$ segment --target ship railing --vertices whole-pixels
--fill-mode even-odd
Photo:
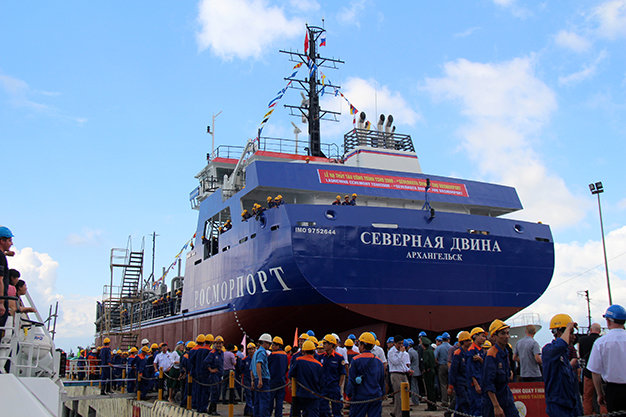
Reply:
[[[225,145],[220,145],[210,154],[207,155],[207,162],[211,162],[217,158],[232,159],[238,160],[245,147],[241,146]]]
[[[310,155],[309,145],[307,140],[300,140],[270,137],[259,137],[259,150],[280,153],[292,154],[305,156]],[[340,159],[341,156],[339,146],[333,143],[321,143],[320,145],[322,153],[331,159]]]
[[[52,378],[55,382],[59,381],[59,374],[61,358],[56,349],[51,335],[37,310],[32,313],[16,313],[12,316],[8,316],[5,325],[1,328],[3,335],[0,344],[0,373],[10,373],[22,377],[43,377]],[[34,307],[34,303],[28,291],[25,295],[28,306]],[[10,299],[19,302],[17,297],[3,297],[1,299]],[[37,320],[31,320],[27,314],[34,314]]]
[[[414,146],[410,135],[400,134],[393,132],[385,132],[376,130],[362,129],[355,128],[344,135],[344,150],[346,154],[358,146],[364,146],[376,148],[415,152]]]

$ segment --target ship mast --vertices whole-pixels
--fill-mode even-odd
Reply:
[[[305,53],[281,50],[280,53],[285,53],[290,55],[290,60],[296,62],[301,62],[308,67],[308,73],[305,80],[288,77],[284,79],[300,83],[300,88],[306,92],[306,97],[300,106],[284,105],[291,110],[291,115],[298,116],[302,116],[308,122],[309,144],[309,155],[316,156],[324,157],[321,147],[320,120],[338,121],[339,112],[322,109],[320,106],[320,92],[326,87],[334,89],[341,87],[331,84],[330,81],[322,83],[318,82],[318,73],[320,68],[331,68],[336,69],[338,64],[344,64],[342,60],[331,58],[320,57],[317,52],[318,41],[326,29],[320,27],[306,25],[308,42],[305,46]]]

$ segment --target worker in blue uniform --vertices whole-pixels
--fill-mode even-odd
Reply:
[[[217,405],[220,395],[220,382],[222,379],[224,371],[224,359],[222,347],[223,347],[223,337],[218,335],[214,338],[213,348],[208,352],[201,366],[208,372],[208,378],[207,382],[210,386],[208,391],[210,394],[210,402],[208,412],[211,415],[220,415],[217,411]],[[204,398],[199,406],[199,412],[206,412],[206,398]]]
[[[550,320],[550,328],[555,338],[552,342],[543,347],[542,354],[543,374],[545,385],[546,413],[551,417],[574,417],[583,415],[582,403],[579,391],[577,379],[569,359],[568,349],[575,324],[570,316],[566,314],[557,314]]]
[[[136,347],[132,347],[129,351],[129,355],[127,363],[127,393],[134,393],[136,389],[136,382],[137,374],[136,367],[137,355],[138,351]]]
[[[154,366],[154,362],[157,352],[158,354],[159,346],[154,342],[150,347],[149,353],[146,353],[146,367],[144,371],[144,376],[146,380],[146,384],[145,388],[147,392],[153,391],[156,384],[156,378]]]
[[[470,333],[466,331],[461,331],[457,337],[460,347],[453,352],[448,378],[448,396],[450,397],[454,392],[455,398],[455,411],[463,413],[470,413],[470,404],[468,391],[469,385],[469,377],[468,368],[469,356],[468,351],[472,342]]]
[[[270,413],[270,394],[269,387],[270,377],[268,363],[268,350],[272,342],[272,336],[264,332],[259,338],[259,345],[252,359],[251,367],[254,379],[253,386],[255,390],[254,399],[254,408],[253,413],[254,417],[269,417]]]
[[[382,399],[385,388],[385,374],[383,362],[371,352],[376,342],[374,335],[370,332],[363,332],[359,338],[359,348],[360,354],[354,357],[350,365],[348,381],[346,385],[346,394],[351,401],[362,401],[378,399],[380,400],[359,404],[354,403],[350,405],[350,417],[361,417],[366,415],[369,417],[380,417],[382,413]]]
[[[140,399],[145,400],[147,395],[148,389],[148,381],[146,378],[146,371],[150,368],[147,365],[147,358],[149,354],[150,350],[147,346],[143,346],[140,353],[135,359],[135,366],[138,378],[140,375],[142,380],[137,383],[137,390],[141,391]]]
[[[195,342],[189,340],[186,344],[186,348],[184,353],[180,359],[180,366],[181,372],[180,376],[181,386],[181,401],[180,403],[181,407],[186,407],[187,401],[187,397],[188,383],[187,381],[188,377],[191,373],[191,368],[190,355],[191,351],[195,346]]]
[[[473,342],[468,350],[468,363],[467,361],[469,383],[468,392],[468,397],[470,405],[470,414],[477,416],[482,415],[482,375],[486,350],[482,348],[487,336],[485,330],[480,327],[475,327],[470,333]]]
[[[201,370],[201,364],[205,357],[207,352],[204,345],[206,339],[204,334],[199,334],[196,338],[196,345],[190,350],[189,361],[192,379],[192,408],[196,410],[198,409],[199,402],[203,387],[199,383],[201,378],[200,378],[199,374]]]
[[[251,360],[256,350],[256,345],[251,342],[247,344],[247,355],[243,359],[241,363],[242,380],[242,384],[244,388],[245,405],[243,415],[246,416],[252,416],[253,414],[254,401],[253,397],[255,392],[249,387],[252,387]]]
[[[99,356],[101,368],[101,396],[111,392],[111,351],[109,346],[110,340],[107,336],[103,341],[104,346],[100,350]]]
[[[322,395],[336,401],[329,401],[321,398],[319,404],[320,404],[319,411],[321,417],[327,417],[331,416],[331,407],[332,409],[332,416],[337,417],[341,417],[341,413],[343,405],[342,401],[343,390],[346,374],[346,363],[342,355],[335,351],[338,341],[332,334],[326,334],[322,340],[324,352],[320,359],[323,366]]]
[[[312,341],[306,340],[303,344],[301,349],[302,355],[296,358],[289,372],[289,378],[295,378],[296,382],[296,397],[292,399],[292,410],[294,416],[315,417],[319,417],[319,411],[318,396],[311,392],[320,393],[322,389],[323,368],[321,363],[314,358],[316,346]]]
[[[482,378],[483,404],[483,412],[482,417],[520,417],[515,405],[512,393],[508,385],[511,375],[508,352],[507,347],[509,339],[509,326],[500,320],[496,319],[491,324],[489,328],[490,336],[494,339],[495,343],[487,352],[485,359]]]
[[[270,392],[270,416],[274,410],[275,417],[282,417],[283,411],[283,406],[285,395],[285,391],[284,386],[286,382],[286,378],[289,365],[289,361],[286,353],[283,349],[283,340],[280,336],[275,336],[272,341],[271,348],[272,351],[268,358],[268,366],[270,374],[270,380],[269,389],[273,391]],[[277,389],[281,387],[284,389]]]
[[[112,380],[112,390],[118,390],[121,386],[122,382],[118,381],[122,378],[122,372],[127,360],[127,352],[123,352],[118,349],[111,359],[112,368],[111,372]]]

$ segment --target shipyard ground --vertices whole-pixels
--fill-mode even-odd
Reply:
[[[138,401],[127,395],[114,394],[110,396],[100,396],[98,387],[66,387],[68,396],[76,399],[65,402],[67,416],[94,417],[164,417],[168,416],[179,417],[205,417],[209,414],[199,413],[192,410],[186,410],[179,406],[165,401],[156,401],[156,394],[153,394],[154,398],[149,397],[147,401]],[[444,417],[444,411],[425,411],[426,404],[411,405],[410,415],[417,417]],[[382,417],[390,417],[393,410],[393,404],[389,398],[383,402]],[[234,416],[243,417],[244,404],[240,402],[234,405]],[[218,411],[222,417],[228,417],[228,404],[218,404]],[[289,415],[290,405],[286,403],[284,409],[284,417]],[[344,417],[349,415],[348,411],[344,409]]]

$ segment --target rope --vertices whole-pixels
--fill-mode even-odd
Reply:
[[[214,383],[212,383],[206,384],[201,382],[196,379],[193,379],[193,382],[205,387],[210,387],[219,385],[223,383],[227,378],[223,377],[222,379]]]
[[[291,384],[289,380],[286,384],[285,384],[279,387],[274,388],[267,390],[262,390],[258,389],[253,386],[249,386],[244,384],[236,379],[235,378],[235,382],[244,388],[252,391],[259,392],[271,392],[278,391],[283,389]]]
[[[350,401],[344,400],[338,400],[327,397],[320,394],[314,391],[297,381],[296,380],[297,385],[303,388],[311,393],[316,396],[325,400],[337,403],[345,404],[349,405],[354,404],[362,404],[379,401],[382,401],[389,396],[392,396],[400,392],[402,390],[398,390],[394,392],[386,394],[376,398],[365,400],[354,400]],[[473,416],[467,416],[470,417],[475,417]]]

